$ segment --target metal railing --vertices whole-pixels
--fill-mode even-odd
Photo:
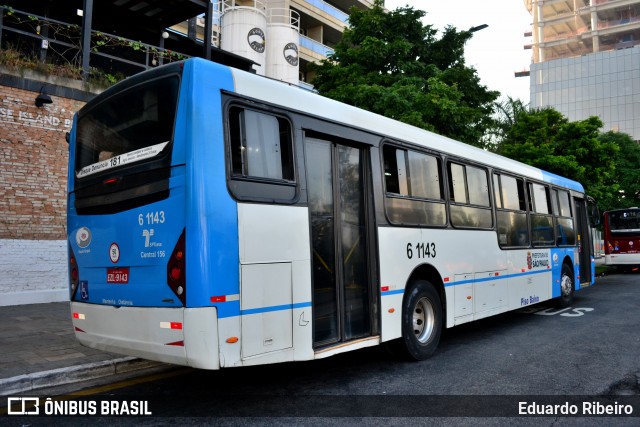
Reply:
[[[11,42],[6,39],[9,33],[17,35],[14,48],[26,57],[38,56],[37,60],[43,64],[50,62],[59,66],[65,66],[77,70],[80,75],[82,53],[81,36],[82,30],[80,25],[61,21],[14,9],[0,6],[0,49],[7,49]],[[172,51],[164,48],[100,31],[91,30],[90,57],[100,57],[139,69],[146,70],[160,64],[188,58],[188,55]]]
[[[326,13],[336,18],[347,25],[349,16],[348,14],[325,2],[321,0],[304,0],[305,2]]]
[[[334,53],[334,49],[331,48],[304,35],[300,35],[300,46],[310,50],[326,57]]]

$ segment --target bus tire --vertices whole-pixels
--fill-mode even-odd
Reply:
[[[438,346],[442,330],[443,312],[440,296],[436,289],[428,280],[416,280],[410,283],[403,302],[402,319],[402,336],[401,340],[403,352],[409,358],[415,360],[424,360],[430,357]]]
[[[561,274],[561,282],[560,290],[561,294],[559,300],[561,307],[565,308],[570,307],[573,302],[574,295],[575,289],[575,285],[573,277],[573,273],[571,267],[565,262],[562,267]]]

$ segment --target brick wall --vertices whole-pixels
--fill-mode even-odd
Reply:
[[[67,299],[66,224],[66,189],[68,154],[68,146],[64,134],[70,130],[74,113],[83,106],[84,102],[52,95],[53,103],[39,108],[33,103],[39,92],[39,87],[36,91],[0,85],[0,305],[7,305],[57,301]]]
[[[65,133],[71,129],[73,114],[85,103],[59,97],[53,97],[54,102],[39,108],[33,104],[38,92],[0,86],[0,160],[2,164],[0,179],[0,239],[57,240],[65,239],[66,207],[66,184],[68,153],[68,145],[65,139]]]

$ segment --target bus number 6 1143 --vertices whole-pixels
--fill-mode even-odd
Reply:
[[[410,243],[407,244],[406,251],[408,259],[411,259],[415,256],[422,259],[431,258],[436,258],[436,247],[435,243],[431,242],[432,243],[426,242],[428,243],[416,243],[414,246]]]

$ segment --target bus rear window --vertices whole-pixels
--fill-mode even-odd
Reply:
[[[626,232],[627,233],[636,233],[640,232],[640,210],[627,210],[625,211],[610,212],[609,215],[610,228],[611,232],[616,233]]]
[[[160,154],[169,144],[172,138],[178,97],[179,79],[176,75],[138,86],[109,98],[79,117],[76,136],[76,178],[83,178],[112,168],[153,158]]]

